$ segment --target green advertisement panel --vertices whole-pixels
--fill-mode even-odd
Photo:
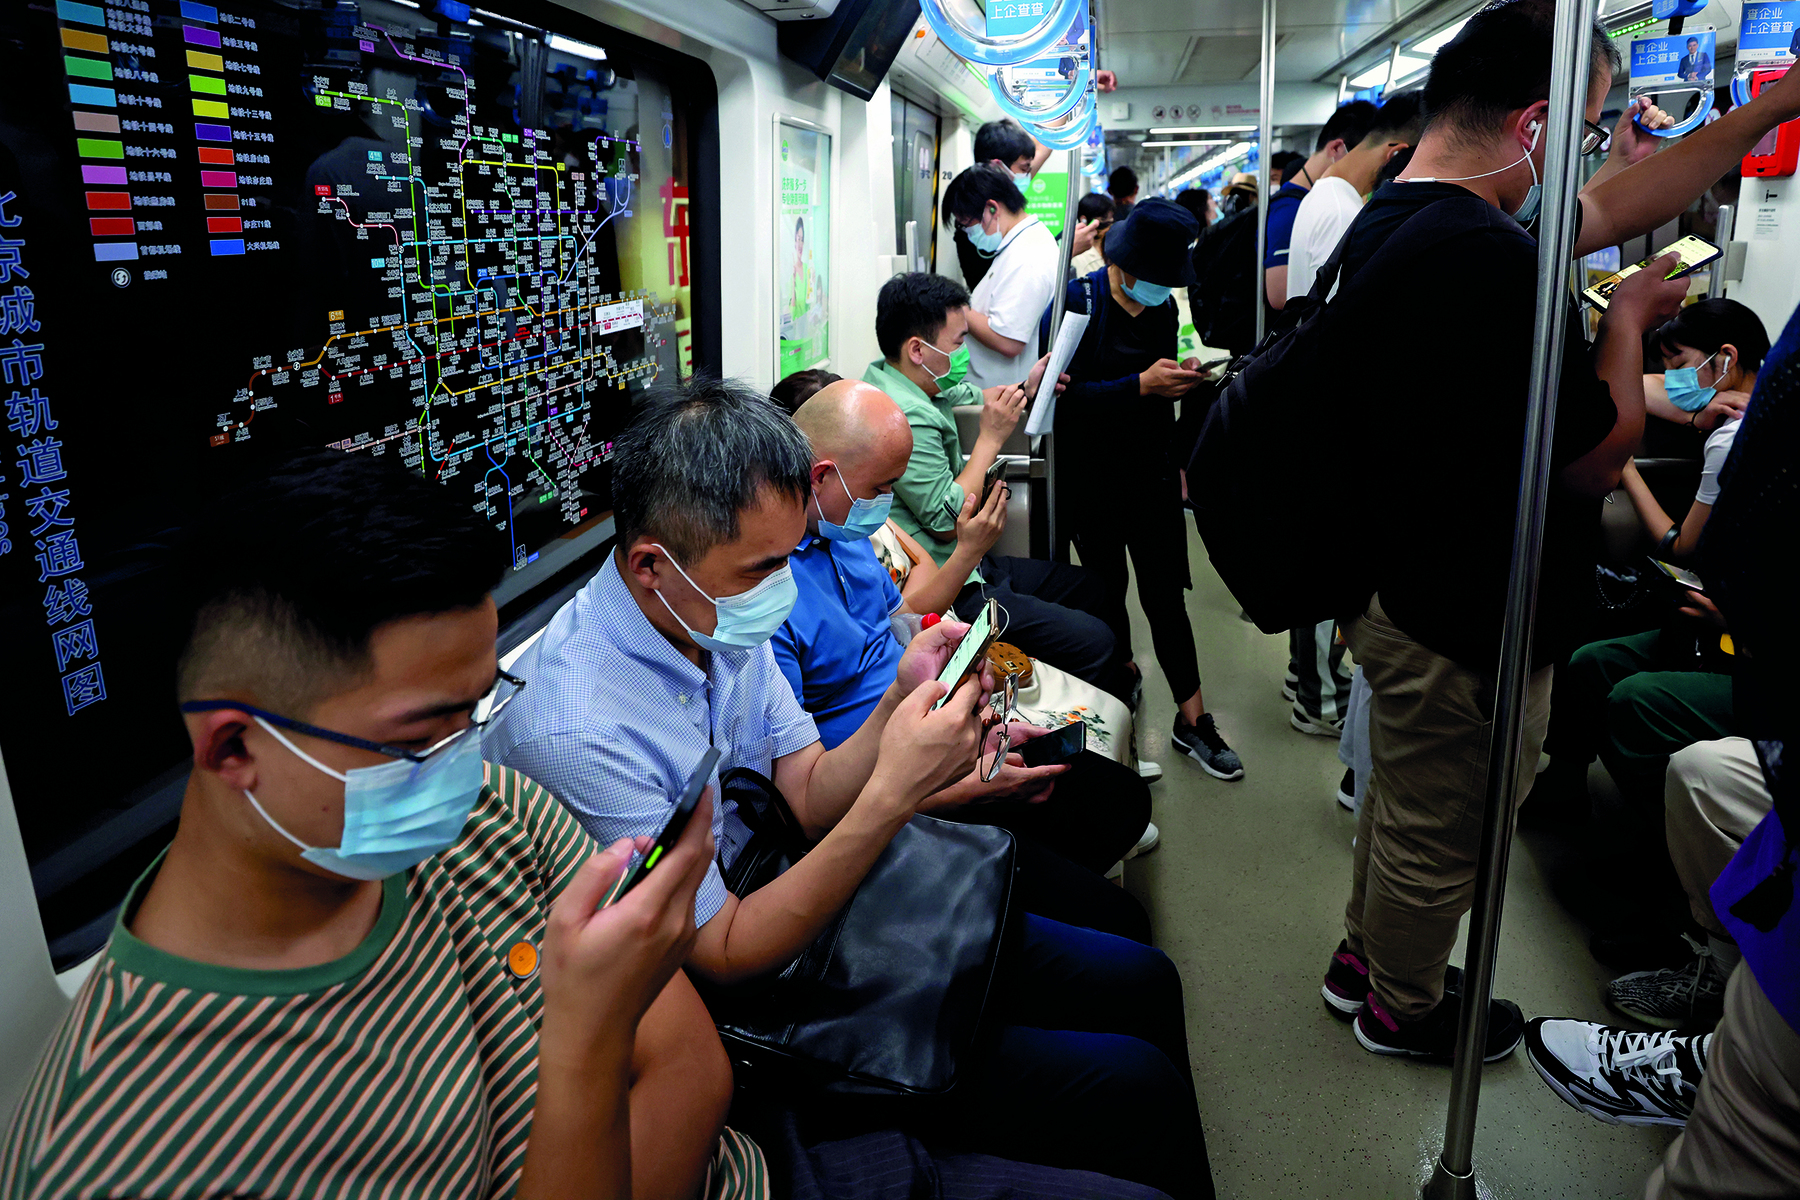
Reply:
[[[831,171],[831,135],[786,117],[776,118],[776,295],[779,351],[777,378],[822,364],[830,357],[829,318]]]
[[[1037,217],[1053,236],[1060,236],[1066,211],[1068,179],[1067,173],[1043,171],[1037,174],[1026,188],[1026,210],[1029,215]]]

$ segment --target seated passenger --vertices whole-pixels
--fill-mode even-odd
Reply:
[[[1071,506],[1073,537],[1084,566],[1105,588],[1108,621],[1119,633],[1121,654],[1130,657],[1130,620],[1126,606],[1128,585],[1133,575],[1156,651],[1177,709],[1170,742],[1209,774],[1223,780],[1241,780],[1245,770],[1205,707],[1193,633],[1183,594],[1188,587],[1187,537],[1178,467],[1169,453],[1175,439],[1174,403],[1201,381],[1193,363],[1177,364],[1179,320],[1171,291],[1194,281],[1188,248],[1200,227],[1185,208],[1159,197],[1142,200],[1111,232],[1107,269],[1072,281],[1067,288],[1068,311],[1090,314],[1069,369],[1070,383],[1056,410],[1056,431],[1065,469],[1083,493],[1082,502]]]
[[[110,941],[63,1022],[15,1116],[0,1166],[5,1196],[314,1197],[333,1195],[644,1198],[742,1194],[765,1174],[756,1145],[722,1128],[732,1071],[703,1005],[677,967],[694,939],[691,904],[712,852],[706,822],[695,821],[662,868],[611,908],[596,909],[632,849],[622,841],[603,854],[536,782],[483,760],[471,715],[489,692],[504,706],[519,684],[496,669],[495,535],[446,493],[386,460],[329,451],[300,458],[211,510],[176,578],[191,588],[177,687],[194,756],[175,839],[129,892]]]
[[[812,492],[807,508],[807,535],[789,561],[800,593],[794,610],[771,640],[776,660],[802,706],[813,714],[828,747],[844,741],[874,713],[904,654],[889,618],[911,607],[894,586],[869,540],[883,525],[893,486],[911,450],[911,432],[899,407],[870,384],[844,380],[829,385],[802,404],[794,417],[813,448]],[[1099,876],[1150,833],[1148,785],[1133,768],[1086,750],[1071,763],[1025,768],[1016,753],[995,769],[989,750],[968,776],[931,796],[920,811],[1002,826],[1019,835],[1021,899],[1029,912],[1147,942],[1150,930],[1140,905]],[[1016,719],[1008,728],[1014,750],[1046,731]]]
[[[1022,389],[979,390],[965,380],[968,295],[958,284],[938,276],[910,272],[893,277],[882,288],[877,301],[877,339],[884,358],[870,364],[863,377],[902,407],[914,434],[913,452],[894,491],[893,519],[924,545],[942,568],[956,552],[956,523],[969,493],[979,495],[986,472],[1023,414],[1027,394],[1035,394],[1042,361]],[[1082,569],[1068,564],[987,554],[957,594],[955,612],[967,621],[987,598],[995,598],[1008,613],[1008,640],[1033,656],[1044,658],[1121,698],[1132,696],[1136,671],[1116,649],[1130,637],[1101,618],[1116,608],[1103,587]],[[953,406],[982,403],[981,431],[965,462]]]
[[[1686,562],[1697,550],[1703,529],[1719,493],[1719,476],[1738,430],[1743,409],[1770,344],[1765,329],[1753,311],[1741,303],[1724,298],[1703,300],[1687,306],[1660,330],[1657,337],[1669,368],[1662,375],[1645,375],[1646,407],[1653,412],[1661,405],[1686,414],[1690,425],[1727,395],[1732,398],[1704,442],[1703,473],[1692,504],[1682,521],[1671,520],[1632,463],[1624,470],[1623,485],[1650,537],[1657,540],[1656,557],[1671,562]]]
[[[746,827],[728,801],[714,817],[720,857],[699,888],[691,969],[719,985],[782,971],[824,931],[896,833],[935,791],[973,769],[980,740],[980,681],[965,682],[941,709],[938,674],[966,626],[946,621],[914,638],[864,728],[828,752],[777,667],[768,639],[787,617],[797,595],[787,558],[805,534],[813,457],[802,433],[776,405],[733,384],[701,379],[652,394],[614,444],[613,495],[618,545],[595,579],[558,613],[517,666],[533,685],[490,724],[484,743],[502,761],[546,779],[589,830],[622,836],[656,831],[668,815],[666,795],[713,744],[725,751],[720,771],[748,766],[771,778],[816,846],[793,867],[745,897],[728,895],[719,869],[736,861]],[[951,1094],[910,1111],[963,1147],[1028,1162],[1101,1172],[1183,1197],[1212,1194],[1188,1063],[1179,977],[1162,953],[1128,940],[1027,915],[1020,938],[999,959],[989,1054],[965,1068]]]
[[[971,292],[966,316],[969,336],[967,378],[977,389],[1023,383],[1035,360],[1040,319],[1053,300],[1062,262],[1055,239],[1039,219],[1026,213],[1024,196],[1007,171],[980,163],[961,172],[945,188],[941,205],[943,225],[965,233],[976,252],[991,263]]]

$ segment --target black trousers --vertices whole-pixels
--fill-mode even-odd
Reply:
[[[1089,570],[1069,564],[1032,559],[987,555],[979,566],[986,583],[966,585],[953,606],[958,619],[971,620],[985,599],[995,599],[1004,611],[1002,640],[1124,700],[1130,697],[1132,675],[1125,665],[1129,660],[1129,625],[1107,620],[1109,613],[1123,614],[1122,606],[1114,604],[1107,588]]]
[[[1135,572],[1139,599],[1149,625],[1157,658],[1178,706],[1201,688],[1195,641],[1185,605],[1185,591],[1189,585],[1186,532],[1177,479],[1173,475],[1153,477],[1129,491],[1133,505],[1123,509],[1078,508],[1072,536],[1084,567],[1104,587],[1105,601],[1100,614],[1115,631],[1122,656],[1128,662],[1131,657],[1131,630],[1125,600],[1131,573]]]

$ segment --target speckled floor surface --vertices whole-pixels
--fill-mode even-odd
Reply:
[[[1188,594],[1208,705],[1246,765],[1244,780],[1218,782],[1168,746],[1174,711],[1134,595],[1132,605],[1137,660],[1147,671],[1139,753],[1164,764],[1166,778],[1152,788],[1162,847],[1127,866],[1127,887],[1148,905],[1159,940],[1184,977],[1193,1066],[1217,1190],[1221,1198],[1415,1198],[1442,1141],[1450,1070],[1380,1058],[1360,1049],[1347,1025],[1329,1016],[1318,992],[1323,973],[1342,932],[1341,913],[1349,888],[1353,818],[1332,799],[1341,773],[1334,740],[1295,733],[1280,693],[1287,639],[1264,635],[1238,617],[1238,606],[1213,572],[1189,524],[1189,558],[1196,588]],[[1482,1194],[1497,1197],[1635,1198],[1675,1131],[1609,1126],[1567,1107],[1544,1086],[1520,1051],[1485,1070],[1476,1161]],[[1606,1018],[1598,989],[1613,974],[1588,955],[1585,934],[1551,898],[1534,845],[1521,839],[1512,858],[1496,990],[1532,1014]]]

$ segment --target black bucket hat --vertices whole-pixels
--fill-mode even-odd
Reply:
[[[1111,226],[1106,233],[1104,250],[1107,261],[1140,280],[1166,287],[1186,286],[1195,282],[1189,247],[1200,233],[1197,219],[1184,207],[1164,198],[1150,198],[1138,202],[1124,219]]]

